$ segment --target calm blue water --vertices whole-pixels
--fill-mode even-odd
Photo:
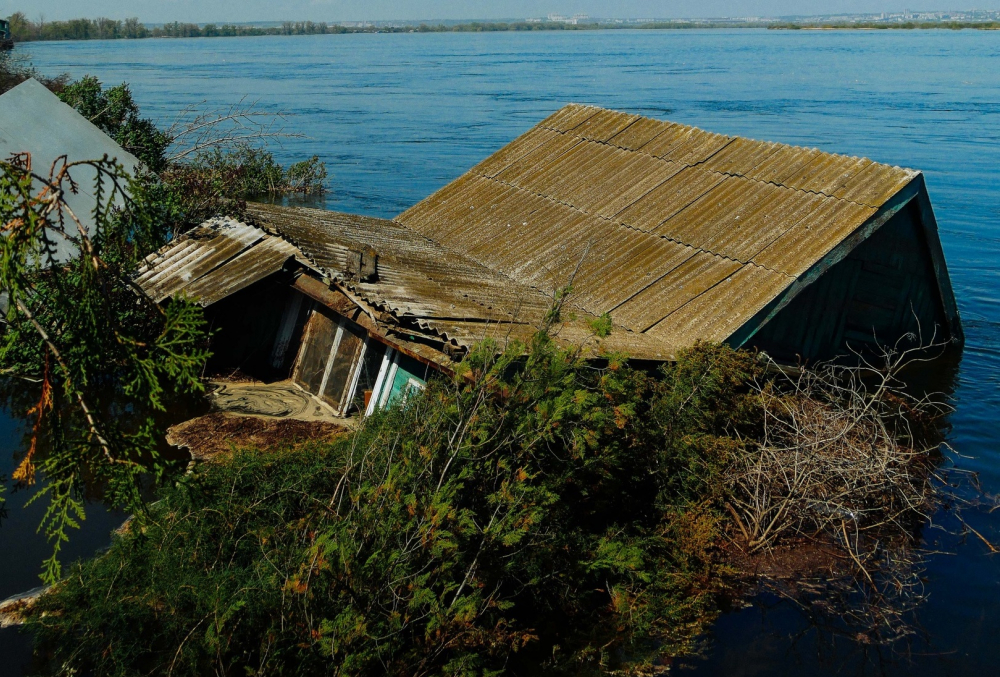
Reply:
[[[225,107],[246,96],[264,110],[287,112],[286,129],[309,137],[287,140],[275,152],[284,161],[319,154],[333,173],[327,207],[384,217],[393,216],[447,182],[566,102],[590,103],[695,125],[713,131],[816,147],[925,170],[966,331],[967,345],[957,372],[944,383],[956,407],[948,441],[965,456],[960,465],[979,472],[985,491],[1000,494],[1000,435],[995,424],[1000,407],[1000,32],[617,31],[580,33],[351,35],[280,38],[34,44],[29,47],[34,63],[46,73],[95,74],[107,84],[129,81],[145,113],[167,123],[186,105]],[[707,659],[694,665],[698,674],[727,676],[816,674],[995,675],[1000,646],[1000,560],[975,539],[963,543],[931,529],[926,534],[954,553],[933,558],[926,574],[930,600],[918,616],[927,638],[892,652],[877,652],[844,640],[833,641],[808,626],[794,609],[773,599],[725,617],[717,624]],[[12,540],[6,524],[0,531],[0,599],[8,588],[8,570],[27,538],[20,530]],[[970,523],[989,538],[1000,539],[1000,513],[971,515]]]

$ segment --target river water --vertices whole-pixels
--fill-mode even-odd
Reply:
[[[319,154],[333,173],[326,207],[389,218],[448,182],[566,102],[589,103],[694,125],[711,131],[808,146],[924,170],[968,339],[960,362],[931,374],[954,404],[948,435],[961,467],[978,472],[985,492],[1000,494],[1000,435],[995,424],[1000,408],[1000,31],[638,31],[567,33],[413,34],[41,43],[27,46],[32,61],[45,73],[94,74],[108,85],[128,80],[144,113],[169,124],[186,105],[220,109],[243,99],[266,111],[288,113],[284,130],[305,136],[285,139],[274,151],[283,162]],[[691,663],[696,675],[995,675],[1000,643],[1000,561],[977,538],[961,539],[927,528],[926,537],[947,553],[931,557],[925,578],[929,600],[917,616],[924,635],[892,650],[877,650],[815,629],[791,604],[765,597],[749,608],[724,615],[712,632],[705,659]],[[36,584],[37,563],[44,548],[31,532],[38,515],[20,513],[18,493],[0,530],[0,598]],[[115,517],[97,506],[73,552],[90,552],[104,544]],[[1000,539],[1000,511],[968,514],[969,523],[988,538]],[[0,454],[17,447],[18,420],[0,417]],[[0,654],[21,658],[27,649],[23,641],[0,631]]]

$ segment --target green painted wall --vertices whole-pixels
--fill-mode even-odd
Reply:
[[[849,353],[849,347],[864,352],[876,351],[879,345],[893,345],[908,333],[922,334],[925,344],[937,330],[939,339],[947,334],[945,317],[924,232],[920,224],[918,207],[914,199],[869,238],[802,292],[746,343],[767,351],[774,358],[785,361],[828,359]],[[916,345],[917,339],[906,343]]]
[[[411,386],[411,380],[422,386],[426,383],[426,379],[429,368],[416,360],[407,356],[399,354],[395,376],[391,384],[386,384],[390,389],[390,393],[387,406],[401,400]]]

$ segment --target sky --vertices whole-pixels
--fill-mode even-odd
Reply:
[[[148,23],[172,21],[203,22],[230,22],[296,20],[326,21],[521,18],[545,16],[550,13],[571,14],[581,13],[600,18],[669,18],[773,16],[890,12],[904,10],[942,10],[954,8],[945,0],[829,0],[825,2],[805,0],[620,0],[613,2],[597,0],[220,0],[0,0],[0,17],[22,10],[32,19],[58,20],[83,17],[92,18],[103,16],[119,19],[135,16]],[[1000,9],[1000,0],[976,0],[975,6],[984,9]],[[968,0],[958,0],[957,5],[972,5]]]

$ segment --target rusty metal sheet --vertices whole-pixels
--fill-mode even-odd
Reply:
[[[626,128],[639,118],[639,116],[608,110],[601,110],[570,131],[574,135],[589,140],[600,142],[605,142]]]
[[[809,217],[801,220],[753,258],[753,263],[797,277],[807,270],[876,213],[876,208],[843,200],[825,199]]]
[[[705,291],[712,286],[741,268],[742,264],[709,253],[692,250],[692,255],[681,264],[611,311],[613,321],[636,331],[646,331]],[[666,334],[662,331],[657,334],[662,339]]]
[[[577,104],[569,104],[558,111],[541,122],[539,126],[561,132],[568,132],[574,129],[601,111],[602,109],[592,106],[588,106]]]
[[[740,137],[736,137],[728,144],[703,163],[701,168],[733,175],[746,175],[781,148],[781,144],[753,140]]]
[[[646,118],[640,118],[617,134],[610,138],[607,142],[623,149],[633,151],[643,149],[648,143],[661,134],[674,130],[681,130],[684,126],[674,123]]]
[[[659,226],[713,188],[726,179],[725,175],[689,167],[679,172],[649,192],[620,213],[615,218],[626,225],[645,232],[659,232]]]
[[[794,278],[751,264],[746,264],[667,316],[647,332],[651,336],[656,336],[676,345],[688,346],[694,344],[697,340],[724,341],[791,284]]]

